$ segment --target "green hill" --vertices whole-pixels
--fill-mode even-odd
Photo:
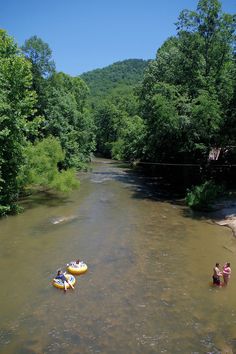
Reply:
[[[132,88],[141,82],[145,70],[149,62],[148,60],[136,59],[130,59],[128,60],[120,61],[101,69],[96,69],[83,74],[80,76],[86,83],[90,89],[91,95],[92,100],[97,98],[101,98],[106,96],[110,94],[114,90],[125,91],[129,88]]]

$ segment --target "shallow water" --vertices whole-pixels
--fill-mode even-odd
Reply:
[[[0,219],[0,273],[2,281],[0,297],[0,353],[10,354],[59,353],[236,353],[236,314],[235,301],[236,283],[234,273],[236,266],[236,240],[229,229],[215,225],[200,215],[193,216],[186,208],[173,201],[162,201],[148,185],[149,180],[137,175],[120,165],[101,160],[93,165],[93,171],[80,175],[81,189],[66,197],[36,196],[25,201],[26,210],[22,215]],[[88,264],[89,270],[85,275],[78,277],[74,291],[63,292],[51,286],[56,269],[79,257]],[[213,266],[216,261],[230,261],[233,273],[228,288],[217,289],[209,286]]]

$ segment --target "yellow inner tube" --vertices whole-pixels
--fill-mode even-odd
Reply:
[[[56,279],[54,280],[53,281],[53,285],[57,288],[64,289],[64,284],[61,279]],[[76,281],[75,277],[74,276],[70,274],[66,274],[65,276],[68,281],[70,281],[70,282],[74,287],[74,285]],[[67,290],[70,287],[68,283],[66,286]]]
[[[78,275],[82,274],[86,272],[88,268],[86,264],[84,263],[78,263],[80,264],[70,265],[67,267],[68,272],[72,273],[70,274]]]

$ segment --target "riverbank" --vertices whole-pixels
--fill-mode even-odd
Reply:
[[[229,227],[232,231],[234,236],[236,237],[236,198],[233,199],[223,200],[218,201],[214,206],[215,210],[211,213],[211,217],[212,219],[217,225]]]

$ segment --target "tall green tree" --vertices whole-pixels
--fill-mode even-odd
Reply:
[[[51,76],[55,71],[55,64],[52,58],[52,51],[47,43],[46,43],[40,38],[35,35],[26,40],[24,44],[21,48],[25,56],[31,61],[33,70],[33,74],[34,78],[40,77],[47,78]]]
[[[64,168],[72,167],[79,168],[83,167],[85,163],[89,161],[91,152],[94,150],[95,146],[94,126],[93,119],[85,104],[88,93],[88,89],[85,83],[78,77],[74,78],[63,73],[55,73],[49,81],[49,87],[47,91],[47,104],[44,112],[45,116],[44,136],[51,135],[58,138],[65,153]]]
[[[120,131],[119,135],[116,141],[112,143],[112,158],[119,160],[135,161],[137,159],[141,159],[143,156],[145,147],[144,143],[146,139],[146,127],[142,118],[137,115],[132,116],[126,115],[124,121],[124,123]]]
[[[16,208],[16,203],[19,193],[19,186],[17,177],[21,168],[24,163],[24,155],[23,151],[26,144],[27,138],[37,126],[37,122],[28,120],[35,112],[36,95],[32,89],[32,82],[31,63],[24,58],[13,39],[4,31],[0,29],[0,122],[0,215],[9,212],[14,212]]]
[[[118,110],[114,104],[107,100],[103,100],[99,106],[98,105],[94,113],[94,118],[97,129],[96,137],[97,145],[97,151],[107,157],[111,157],[112,153],[112,146],[115,141],[117,141],[123,118],[122,113]]]
[[[198,89],[207,89],[210,93],[215,92],[220,96],[226,89],[226,93],[232,85],[232,81],[226,83],[225,76],[232,70],[233,48],[235,41],[235,16],[223,13],[222,11],[221,4],[218,0],[199,0],[196,12],[185,10],[181,12],[177,26],[180,43],[180,49],[183,54],[182,59],[185,66],[186,61],[192,63],[192,72],[189,66],[189,71],[183,70],[183,77],[187,80],[191,77],[197,77],[196,66],[198,70],[198,75],[202,85],[198,85]],[[194,59],[195,65],[191,59],[193,57],[193,46],[195,42]]]
[[[48,89],[48,80],[55,72],[55,64],[52,58],[52,51],[47,43],[46,43],[40,38],[35,35],[26,40],[24,44],[21,49],[27,59],[31,62],[32,66],[33,84],[33,88],[37,94],[37,114],[44,115],[44,111],[46,104],[46,93]]]

